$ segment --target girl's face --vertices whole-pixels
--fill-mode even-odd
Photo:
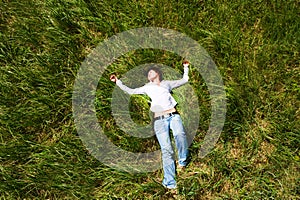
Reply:
[[[148,73],[148,79],[149,81],[153,81],[157,78],[159,78],[159,74],[155,71],[154,70],[150,70]]]

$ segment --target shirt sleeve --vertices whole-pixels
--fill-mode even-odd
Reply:
[[[123,81],[117,80],[116,83],[117,86],[122,90],[127,93],[131,95],[134,94],[146,94],[145,89],[145,87],[143,86],[138,88],[134,88],[134,89],[128,87],[121,82]]]
[[[188,67],[184,67],[184,73],[182,79],[176,80],[171,80],[166,82],[169,84],[169,85],[171,89],[178,87],[182,85],[183,85],[188,82],[189,78],[188,74],[189,70],[189,68]]]

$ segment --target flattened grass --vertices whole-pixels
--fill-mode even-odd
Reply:
[[[299,65],[300,23],[298,15],[299,1],[195,1],[189,4],[179,1],[114,1],[52,0],[42,1],[38,0],[12,1],[5,0],[0,3],[0,143],[0,191],[1,199],[167,199],[171,198],[184,199],[300,199],[299,153],[299,82],[300,78]],[[192,161],[186,172],[178,178],[179,189],[176,197],[164,190],[160,183],[162,176],[162,171],[137,175],[116,171],[105,166],[89,154],[77,134],[72,117],[72,90],[77,71],[88,53],[102,41],[120,32],[134,28],[154,26],[177,30],[196,40],[208,51],[222,74],[227,94],[227,117],[223,132],[215,148],[209,155],[202,159],[198,157],[198,151],[208,126],[210,113],[209,104],[209,94],[200,76],[196,74],[190,74],[192,86],[199,97],[201,114],[198,132],[190,148],[192,157]],[[101,123],[106,123],[115,143],[125,148],[139,150],[139,140],[128,137],[115,128],[109,105],[114,84],[104,78],[100,83],[106,87],[98,89],[98,117]],[[141,53],[131,52],[118,60],[110,69],[117,67],[120,75],[142,63],[155,62],[171,65],[180,72],[181,68],[174,64],[182,59],[170,54],[148,50]],[[157,143],[147,142],[145,149],[152,150]],[[144,109],[131,115],[139,117],[139,113],[145,114]],[[133,99],[136,108],[141,107],[140,102]],[[107,70],[107,78],[111,71]]]

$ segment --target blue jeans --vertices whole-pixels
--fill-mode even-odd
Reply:
[[[174,138],[178,153],[178,164],[181,166],[187,166],[188,149],[188,145],[186,136],[185,132],[180,115],[179,114],[175,114],[166,118],[157,120],[154,121],[154,130],[159,143],[161,148],[164,176],[162,184],[166,187],[171,189],[176,187],[176,182],[175,175],[176,171],[174,155],[173,147],[172,147],[170,135],[170,130],[171,128]]]

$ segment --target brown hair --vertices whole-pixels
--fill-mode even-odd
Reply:
[[[163,79],[163,74],[160,68],[155,66],[152,66],[148,68],[145,75],[148,76],[149,71],[153,70],[154,71],[157,73],[158,73],[159,77],[159,80],[162,81]]]

